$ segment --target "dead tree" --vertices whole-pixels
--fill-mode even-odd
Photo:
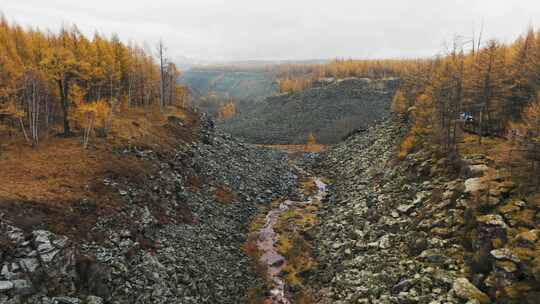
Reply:
[[[165,48],[164,44],[162,40],[160,40],[157,47],[158,57],[160,64],[160,107],[163,108],[165,104],[165,82],[164,84],[165,78],[165,65],[167,60],[165,57]]]

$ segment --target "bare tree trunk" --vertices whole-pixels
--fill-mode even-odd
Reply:
[[[32,82],[32,97],[31,102],[32,106],[31,113],[31,127],[32,141],[34,146],[38,146],[38,128],[39,116],[38,118],[39,112],[39,105],[38,101],[36,97],[36,84],[34,79]]]
[[[482,144],[482,140],[483,122],[483,107],[480,111],[479,119],[478,130],[478,144],[480,145]]]
[[[161,39],[159,42],[158,48],[158,52],[160,63],[160,107],[163,108],[164,106],[164,101],[165,95],[164,97],[165,92],[164,85],[164,78],[165,74],[164,67],[165,62],[164,53],[164,47],[163,42]]]
[[[110,109],[110,113],[107,119],[106,123],[104,127],[105,131],[105,135],[107,136],[112,124],[114,112],[115,105],[114,101],[111,101]]]
[[[113,80],[111,75],[110,84],[110,98],[109,96],[110,103],[112,103],[113,97]]]
[[[95,117],[93,114],[91,114],[87,116],[88,124],[83,135],[83,148],[86,149],[87,149],[89,138],[91,131],[93,128]]]
[[[65,79],[63,80],[58,80],[59,90],[60,88],[61,105],[63,116],[64,136],[71,136],[71,131],[69,123],[69,102],[68,98],[69,94],[69,80]]]
[[[25,128],[22,118],[23,117],[19,117],[19,120],[22,132],[23,132],[24,137],[26,141],[26,142],[30,143],[30,140],[29,139],[26,131]]]
[[[44,119],[45,125],[45,137],[48,138],[49,129],[50,111],[49,97],[47,93],[45,96],[45,104],[44,102],[45,107],[45,111],[44,115],[45,115]]]
[[[128,81],[128,108],[131,108],[131,98],[132,88],[133,80],[132,82],[132,77],[131,73],[128,73],[129,76]]]
[[[114,96],[114,79],[115,68],[115,64],[113,64],[112,68],[112,72],[110,76],[110,102],[112,105],[112,103]]]

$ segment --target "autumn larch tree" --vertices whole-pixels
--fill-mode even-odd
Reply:
[[[536,98],[524,109],[523,114],[523,120],[525,124],[527,132],[525,139],[526,149],[529,159],[531,159],[533,176],[535,176],[536,181],[536,186],[539,187],[540,185],[540,91],[539,91]]]
[[[392,112],[397,114],[404,115],[406,114],[409,107],[407,103],[407,101],[402,91],[398,89],[395,94],[393,98],[391,106],[391,110]]]
[[[60,102],[63,118],[64,136],[71,136],[72,132],[71,132],[69,120],[70,102],[69,98],[70,94],[71,83],[78,74],[78,66],[79,64],[71,51],[62,45],[58,45],[49,50],[49,51],[42,63],[43,67],[47,70],[48,74],[52,81],[56,82],[60,97]]]
[[[501,133],[504,118],[507,113],[507,104],[509,93],[509,84],[506,66],[505,46],[500,45],[497,41],[493,40],[488,43],[486,48],[478,51],[478,60],[475,65],[471,80],[471,85],[469,93],[474,111],[478,113],[478,123],[480,135]]]

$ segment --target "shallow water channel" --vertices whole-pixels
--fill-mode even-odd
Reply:
[[[284,281],[281,275],[285,262],[285,258],[278,252],[277,245],[279,237],[274,228],[281,214],[293,206],[298,205],[312,204],[321,201],[326,192],[326,184],[319,178],[312,178],[317,188],[316,194],[309,197],[308,201],[297,201],[287,200],[283,202],[276,208],[270,210],[266,217],[265,225],[258,231],[257,247],[262,254],[260,258],[260,262],[267,267],[267,274],[273,285],[271,291],[271,301],[275,304],[290,304],[291,302],[287,294]]]

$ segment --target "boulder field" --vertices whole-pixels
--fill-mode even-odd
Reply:
[[[237,115],[230,119],[220,122],[220,127],[227,132],[235,136],[243,138],[250,142],[262,144],[305,144],[309,136],[313,135],[318,143],[329,144],[334,144],[339,142],[352,131],[366,127],[389,116],[391,102],[401,80],[392,78],[380,80],[374,80],[366,78],[348,78],[346,79],[323,81],[315,83],[314,87],[298,92],[274,95],[260,101],[252,102],[249,107],[244,109]]]
[[[137,182],[126,183],[121,176],[112,176],[100,181],[102,187],[119,194],[123,203],[117,211],[101,217],[88,233],[101,236],[99,240],[69,237],[41,229],[24,230],[14,224],[9,217],[0,215],[1,244],[0,251],[0,303],[33,303],[38,304],[65,303],[239,303],[246,302],[250,289],[262,283],[250,267],[250,260],[244,253],[243,248],[251,218],[258,214],[258,206],[266,204],[281,196],[286,196],[295,183],[295,176],[288,165],[284,154],[274,150],[266,150],[242,143],[214,129],[212,121],[203,119],[199,139],[176,148],[168,153],[159,153],[150,147],[132,147],[118,152],[127,155],[135,155],[152,168],[154,173]],[[91,205],[81,200],[80,208]]]
[[[117,152],[143,160],[152,170],[142,179],[127,179],[113,175],[99,181],[101,189],[114,192],[121,198],[122,205],[109,214],[101,215],[88,233],[94,236],[90,239],[70,232],[56,233],[36,224],[34,229],[19,226],[10,213],[0,213],[0,303],[64,304],[135,303],[268,303],[270,288],[262,270],[248,254],[246,247],[255,227],[264,227],[264,216],[286,199],[309,202],[282,212],[273,228],[277,234],[275,247],[283,258],[283,289],[293,303],[419,303],[423,304],[464,303],[540,303],[540,254],[539,205],[522,198],[508,175],[503,173],[488,156],[480,154],[464,155],[461,160],[420,150],[398,160],[396,148],[408,128],[400,120],[388,119],[349,136],[346,140],[319,154],[310,153],[292,162],[285,153],[247,144],[215,129],[211,121],[203,117],[198,138],[165,153],[151,147],[129,147]],[[315,177],[328,185],[315,204],[309,205],[313,184]],[[90,216],[93,211],[91,203],[81,198],[81,203],[71,206]]]
[[[318,211],[319,225],[310,231],[311,244],[320,266],[309,278],[308,283],[318,296],[316,303],[522,303],[540,303],[539,264],[540,243],[538,226],[539,210],[535,204],[521,199],[509,177],[501,172],[487,155],[464,155],[460,161],[446,156],[437,157],[424,151],[411,154],[401,161],[396,159],[399,140],[406,131],[401,122],[389,120],[352,136],[314,160],[312,166],[317,174],[324,175],[333,181],[328,190],[328,201]]]

